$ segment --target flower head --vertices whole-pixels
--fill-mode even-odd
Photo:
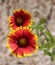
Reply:
[[[14,55],[19,58],[22,57],[24,57],[32,55],[32,53],[36,51],[38,48],[38,41],[37,43],[38,38],[36,34],[34,34],[30,31],[31,30],[25,27],[22,28],[21,26],[20,28],[16,28],[18,29],[11,31],[13,32],[10,32],[8,36],[8,40],[7,47],[12,51],[13,55]]]
[[[30,26],[32,21],[31,18],[31,17],[30,13],[23,9],[18,9],[20,10],[14,10],[13,15],[14,16],[9,16],[9,20],[10,26],[12,29],[16,29],[17,27],[24,26],[22,27],[26,26]]]

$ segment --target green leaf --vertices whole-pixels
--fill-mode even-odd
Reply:
[[[45,24],[46,22],[46,18],[41,18],[38,24],[39,25]]]
[[[50,55],[48,56],[52,56],[52,53],[46,50],[44,50],[45,54]]]
[[[46,18],[41,18],[39,22],[36,24],[34,24],[36,25],[31,28],[36,29],[34,28],[39,29],[46,24]]]
[[[39,49],[45,51],[43,52],[51,57],[51,59],[52,61],[55,56],[55,51],[53,49],[53,52],[50,52],[50,49],[54,47],[55,47],[55,38],[53,36],[46,27],[46,18],[41,18],[43,19],[40,19],[39,23],[34,27],[36,30],[36,34],[38,31],[39,43]],[[44,35],[45,37],[46,43],[42,42],[43,40],[42,41],[40,37],[41,35],[40,34]],[[39,32],[40,32],[41,33],[39,33]]]

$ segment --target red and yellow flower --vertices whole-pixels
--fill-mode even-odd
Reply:
[[[32,33],[31,30],[26,27],[22,27],[24,28],[21,27],[20,28],[16,28],[16,30],[14,30],[8,34],[8,41],[7,46],[12,52],[12,54],[19,58],[26,57],[27,56],[31,56],[33,53],[34,51],[35,53],[38,48],[38,39],[37,35]]]
[[[32,23],[31,17],[30,13],[23,9],[17,9],[19,10],[14,10],[13,15],[14,16],[9,16],[9,20],[8,18],[9,22],[9,26],[13,29],[17,29],[15,28],[22,26],[24,27],[25,26],[26,27],[31,25]]]

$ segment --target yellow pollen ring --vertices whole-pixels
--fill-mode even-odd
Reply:
[[[20,44],[22,45],[26,44],[26,40],[23,38],[19,40]]]

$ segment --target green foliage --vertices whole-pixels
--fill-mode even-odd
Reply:
[[[39,23],[35,25],[35,24],[31,27],[34,29],[36,29],[36,33],[38,34],[39,40],[39,49],[44,51],[44,54],[46,54],[50,56],[52,61],[54,60],[55,56],[55,39],[51,33],[49,31],[46,26],[46,20],[48,19],[45,18],[43,18],[39,20],[41,21],[37,22]],[[40,35],[41,37],[41,34],[45,36],[45,38],[46,44],[45,42],[41,42],[44,40],[41,40]],[[50,51],[51,50],[53,51]]]

